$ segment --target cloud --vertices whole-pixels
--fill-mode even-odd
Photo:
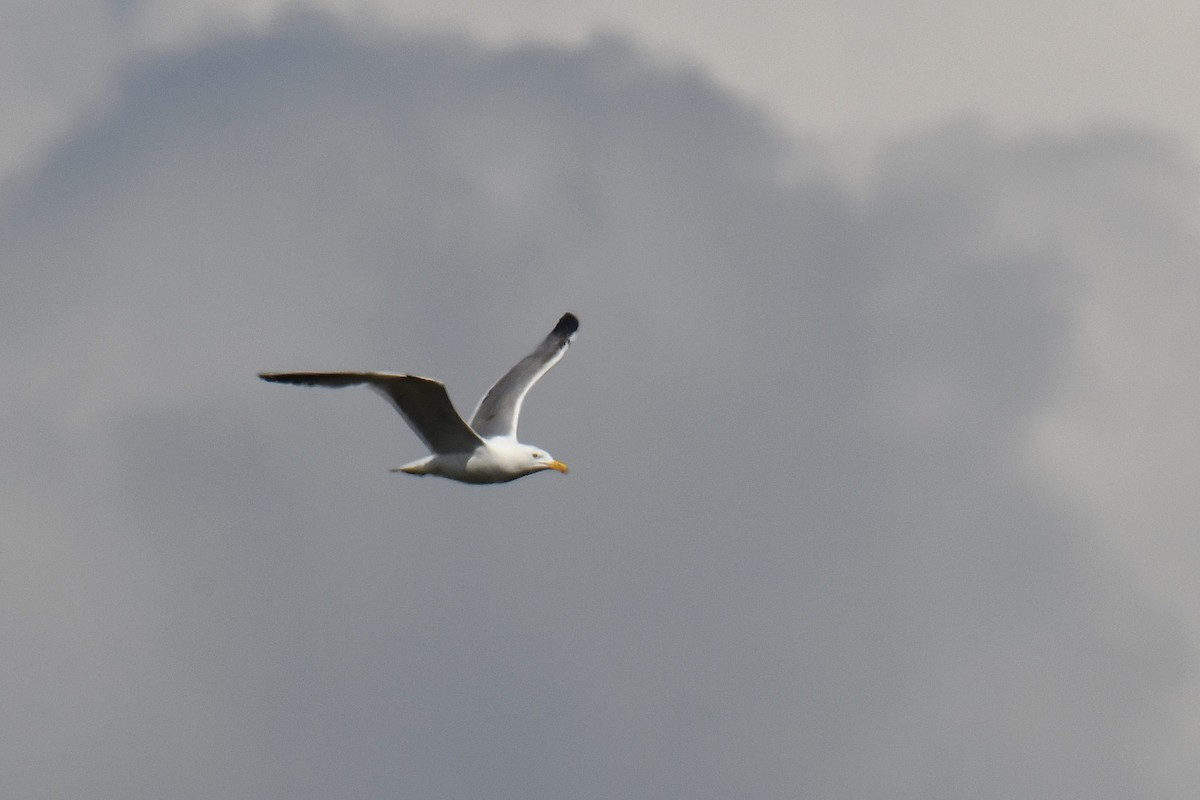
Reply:
[[[1150,768],[1153,743],[1171,735],[1166,703],[1190,675],[1184,632],[1108,562],[1075,504],[1040,482],[1026,449],[1074,354],[1075,306],[1091,210],[1139,207],[1128,191],[1187,163],[1168,144],[1133,132],[1002,139],[972,121],[914,135],[881,151],[865,198],[829,172],[782,179],[784,162],[814,163],[817,146],[780,139],[757,113],[687,69],[661,67],[620,38],[571,49],[529,46],[495,51],[458,38],[363,39],[319,16],[297,15],[264,34],[227,38],[134,65],[112,105],[64,142],[3,208],[5,373],[14,379],[3,429],[6,516],[15,521],[3,590],[20,656],[5,666],[6,770],[22,793],[215,796],[358,797],[1106,797],[1159,796],[1167,778]],[[465,408],[568,307],[583,319],[579,342],[528,399],[522,434],[573,465],[569,478],[534,477],[494,491],[387,474],[421,449],[390,410],[369,393],[287,390],[254,381],[258,369],[391,368],[442,378]],[[1143,227],[1105,228],[1136,254]]]
[[[44,143],[72,126],[79,116],[98,102],[117,57],[119,36],[104,2],[97,0],[70,2],[14,0],[6,6],[6,24],[0,34],[0,120],[6,134],[0,144],[0,177],[22,171],[41,149]]]

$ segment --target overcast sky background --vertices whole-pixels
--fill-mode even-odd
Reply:
[[[494,3],[220,2],[12,2],[0,38],[0,323],[5,397],[0,425],[0,773],[12,797],[519,798],[1194,798],[1200,789],[1200,542],[1198,388],[1200,253],[1196,8],[1186,3],[1015,3],[994,11],[946,3]],[[521,435],[572,466],[570,476],[538,475],[498,488],[388,474],[424,451],[393,411],[369,392],[304,390],[259,383],[257,370],[384,368],[443,378],[463,412],[568,309],[582,319],[577,343],[527,400]]]

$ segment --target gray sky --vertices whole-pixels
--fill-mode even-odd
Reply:
[[[1049,19],[1044,36],[1076,30],[1052,78],[1024,83],[1009,64],[1029,44],[1016,6],[1011,29],[914,3],[911,14],[769,7],[726,27],[667,2],[555,15],[548,4],[507,4],[488,19],[406,5],[329,4],[332,15],[151,1],[20,5],[21,33],[9,28],[1,114],[12,132],[0,153],[0,329],[5,337],[2,484],[0,770],[13,796],[457,798],[1192,798],[1200,788],[1197,661],[1197,345],[1197,124],[1185,107],[1159,108],[1196,55],[1175,49],[1169,4],[1149,5],[1139,29],[1118,8],[1079,27]],[[577,344],[529,397],[521,433],[571,465],[573,472],[482,488],[386,473],[423,450],[392,410],[368,392],[301,390],[258,383],[256,370],[377,368],[440,377],[464,411],[569,308],[583,321]],[[1088,71],[1067,106],[1055,98],[1123,34],[1133,61],[1155,42],[1154,84],[1140,95]],[[929,18],[994,36],[972,56],[994,65],[992,92],[955,62],[964,42],[920,27],[930,48],[919,60],[905,26]],[[858,42],[859,50],[789,48],[781,31],[810,18]],[[877,102],[896,82],[924,77],[910,102]],[[814,95],[813,60],[836,76]]]

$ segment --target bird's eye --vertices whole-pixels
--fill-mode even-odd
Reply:
[[[538,452],[535,451],[532,455],[533,458],[542,458],[542,453]]]

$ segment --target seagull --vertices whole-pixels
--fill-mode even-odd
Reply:
[[[429,448],[432,454],[390,471],[418,475],[434,475],[471,484],[505,483],[536,472],[553,470],[566,474],[569,468],[541,448],[519,442],[516,437],[517,423],[523,401],[530,388],[561,359],[580,326],[576,315],[566,312],[542,342],[489,389],[477,406],[469,425],[456,411],[442,382],[420,376],[375,372],[309,372],[259,373],[260,379],[271,382],[336,388],[364,384],[388,400]]]

